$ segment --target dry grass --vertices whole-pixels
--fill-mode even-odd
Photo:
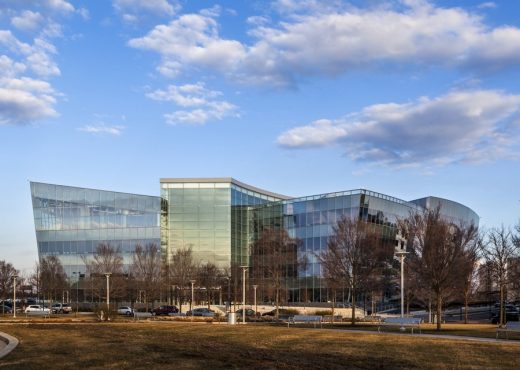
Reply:
[[[374,369],[415,368],[446,368],[516,368],[520,345],[513,343],[481,343],[421,337],[368,334],[345,331],[318,330],[257,325],[233,326],[215,324],[141,321],[137,322],[93,323],[30,323],[0,324],[0,329],[20,339],[20,346],[0,363],[0,368],[27,369],[51,368],[55,369],[76,368],[111,369],[200,368],[280,368],[293,369],[304,368],[323,369],[346,368]]]

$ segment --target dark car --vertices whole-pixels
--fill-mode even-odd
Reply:
[[[254,310],[250,309],[245,309],[246,318],[247,317],[252,317],[256,316],[256,312]],[[243,314],[243,309],[240,309],[236,311],[237,316],[241,317]]]
[[[215,312],[214,311],[207,308],[196,308],[192,310],[191,310],[186,313],[186,316],[198,316],[209,317],[213,317],[215,316]]]
[[[7,305],[0,305],[0,314],[4,313],[5,314],[11,314],[12,312],[12,307]]]
[[[520,319],[518,311],[506,311],[505,320],[506,322],[513,321],[520,321],[519,319]],[[496,313],[492,315],[491,320],[492,324],[498,324],[499,320],[499,315],[500,314]]]
[[[158,315],[156,316],[163,315],[175,314],[179,312],[179,310],[176,306],[168,305],[163,305],[151,310],[152,315]]]
[[[284,319],[289,318],[287,317],[292,316],[294,315],[294,311],[292,310],[284,309],[280,309],[278,310],[279,316],[279,318]],[[273,310],[262,314],[262,316],[270,316],[275,317],[276,315],[276,309]]]

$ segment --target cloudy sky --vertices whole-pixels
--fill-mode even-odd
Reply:
[[[159,195],[159,177],[231,177],[271,191],[296,196],[360,188],[365,188],[408,200],[430,195],[456,200],[470,207],[481,216],[481,225],[488,227],[517,224],[520,213],[520,4],[515,1],[337,0],[210,1],[156,0],[69,1],[65,0],[0,0],[0,243],[0,256],[24,271],[31,269],[37,258],[29,185],[29,180],[153,195]]]

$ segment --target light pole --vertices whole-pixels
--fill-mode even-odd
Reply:
[[[245,323],[245,319],[246,313],[245,309],[246,295],[246,271],[248,270],[248,266],[240,266],[242,269],[243,289],[242,311],[242,321],[244,325]]]
[[[258,314],[257,299],[257,289],[258,285],[254,284],[256,285],[253,285],[254,293],[254,298],[255,312],[256,316]]]
[[[227,299],[227,312],[230,313],[231,311],[231,303],[230,299],[231,291],[231,276],[226,276],[227,282],[228,282]]]
[[[404,316],[404,261],[405,257],[408,252],[406,252],[406,244],[407,240],[403,237],[400,231],[397,234],[395,239],[396,241],[395,255],[399,258],[400,262],[401,294],[401,318],[405,317]],[[401,331],[405,331],[404,325],[400,329]]]
[[[77,317],[79,309],[79,301],[78,297],[79,293],[79,285],[80,273],[79,271],[77,272],[73,272],[73,274],[77,275],[76,288],[76,317]]]
[[[109,318],[110,300],[109,285],[109,279],[111,275],[111,273],[105,273],[106,281],[106,292],[107,310],[107,321]]]
[[[18,277],[16,274],[12,276],[13,278],[13,318],[16,318],[16,282]]]
[[[190,305],[191,317],[191,321],[193,321],[193,310],[194,292],[194,282],[195,284],[196,280],[190,280],[191,284],[191,298]]]

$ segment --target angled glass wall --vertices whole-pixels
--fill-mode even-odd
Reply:
[[[241,183],[231,178],[201,179],[161,179],[161,196],[162,200],[161,219],[161,247],[166,263],[178,249],[191,247],[196,261],[203,263],[214,263],[218,268],[229,269],[232,264],[241,265],[248,263],[248,249],[251,239],[251,225],[249,221],[251,207],[280,199],[280,196]]]
[[[39,257],[54,255],[59,257],[68,276],[72,278],[76,274],[86,272],[84,260],[93,254],[100,243],[106,242],[120,249],[126,266],[132,263],[132,254],[137,244],[160,243],[160,229],[159,224],[160,198],[157,197],[50,184],[31,182],[30,184]]]

